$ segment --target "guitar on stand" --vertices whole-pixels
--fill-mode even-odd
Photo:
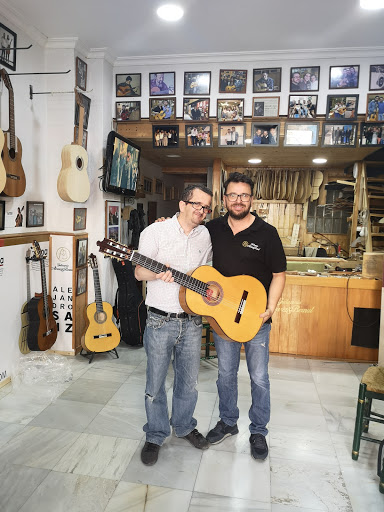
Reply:
[[[28,305],[31,299],[30,282],[30,261],[34,258],[30,255],[32,254],[29,248],[26,254],[27,282],[27,301],[23,305],[21,311],[21,323],[22,325],[19,337],[19,349],[22,354],[26,354],[30,352],[28,345],[27,340],[29,325]]]

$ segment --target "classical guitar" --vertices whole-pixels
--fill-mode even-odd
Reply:
[[[22,354],[26,354],[30,352],[27,342],[27,338],[29,325],[28,304],[31,299],[30,284],[30,262],[33,258],[31,256],[31,252],[29,248],[26,254],[27,282],[27,301],[23,305],[21,311],[21,323],[22,325],[19,337],[19,349]]]
[[[0,159],[0,193],[2,192],[5,186],[7,177],[6,172],[3,161],[4,160]],[[0,148],[3,148],[5,139],[3,131],[0,128]]]
[[[86,202],[90,194],[90,184],[87,171],[88,159],[87,152],[82,145],[83,133],[84,107],[76,90],[75,92],[77,101],[79,105],[79,125],[77,134],[74,138],[74,142],[63,147],[61,155],[62,161],[62,167],[59,174],[57,184],[57,190],[59,195],[64,201],[81,203]]]
[[[57,335],[57,325],[53,315],[53,305],[51,296],[47,294],[46,276],[45,267],[45,257],[37,241],[33,241],[33,249],[36,257],[40,262],[42,289],[42,296],[32,298],[28,303],[29,329],[28,328],[27,342],[30,350],[43,351],[50,349],[56,341]]]
[[[103,352],[112,350],[118,346],[120,342],[120,333],[112,319],[113,312],[112,307],[109,303],[102,301],[101,289],[100,285],[97,260],[96,255],[89,254],[88,262],[93,272],[95,295],[95,301],[87,306],[85,313],[87,325],[86,329],[81,339],[81,344],[84,349],[90,352]]]
[[[19,197],[23,195],[26,187],[26,183],[25,176],[21,161],[22,157],[22,147],[20,141],[15,134],[14,98],[12,85],[8,74],[3,67],[0,71],[1,76],[9,94],[9,130],[5,134],[2,147],[2,161],[6,174],[6,181],[3,188],[1,188],[2,180],[0,170],[0,191],[5,195],[12,197]]]
[[[155,120],[160,120],[164,119],[164,118],[166,114],[164,110],[159,111],[161,112],[156,113],[154,117],[155,117]]]
[[[156,273],[160,273],[170,269],[175,282],[181,285],[179,296],[180,304],[184,311],[190,314],[197,314],[205,317],[217,334],[227,339],[239,342],[246,342],[252,339],[261,327],[262,319],[258,316],[266,310],[266,292],[264,286],[256,279],[250,276],[243,275],[230,277],[225,277],[212,267],[208,266],[200,266],[190,274],[183,273],[142,255],[126,246],[109,239],[97,242],[100,251],[112,257],[122,260],[127,259]]]

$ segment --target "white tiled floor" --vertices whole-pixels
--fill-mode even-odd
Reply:
[[[98,354],[92,364],[80,356],[70,359],[74,380],[61,386],[57,399],[52,402],[52,394],[43,386],[20,387],[14,390],[10,385],[0,389],[0,511],[5,512],[182,512],[236,512],[265,511],[276,512],[333,511],[375,512],[384,511],[384,495],[379,493],[379,479],[376,474],[378,444],[362,442],[359,461],[350,459],[359,380],[369,364],[332,362],[271,355],[270,363],[272,410],[269,437],[270,455],[264,463],[253,460],[249,453],[248,409],[250,402],[250,387],[245,361],[241,362],[239,374],[239,434],[203,452],[193,448],[186,441],[172,437],[162,446],[158,463],[152,467],[145,467],[140,460],[140,452],[145,439],[142,427],[145,422],[144,399],[146,357],[143,349],[133,349],[124,345],[118,348],[120,359],[114,360],[111,355]],[[216,388],[217,360],[202,361],[199,380],[199,398],[195,413],[200,431],[204,434],[218,421],[218,402]],[[384,425],[372,424],[372,434],[384,439]],[[167,379],[169,402],[172,395],[172,369]],[[377,407],[384,412],[384,403],[379,402]]]

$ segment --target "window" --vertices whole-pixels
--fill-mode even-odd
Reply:
[[[331,206],[335,203],[337,198],[342,197],[342,193],[341,190],[327,189],[326,201],[326,205],[320,206],[318,204],[318,200],[309,202],[307,218],[307,232],[310,233],[318,232],[324,234],[346,234],[348,230],[348,225],[347,218],[350,214],[344,210],[334,210]]]

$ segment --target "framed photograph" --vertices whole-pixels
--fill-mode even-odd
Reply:
[[[258,145],[279,146],[279,141],[280,123],[264,123],[256,122],[252,124],[252,146]]]
[[[279,111],[280,97],[274,97],[261,97],[253,98],[252,118],[275,118],[279,117]]]
[[[0,201],[0,230],[4,230],[5,228],[5,201]]]
[[[26,227],[39,227],[44,226],[44,202],[37,202],[27,201],[26,218]]]
[[[132,73],[128,74],[116,74],[116,97],[128,97],[141,96],[141,73]]]
[[[116,102],[115,106],[116,110],[116,122],[135,122],[140,121],[141,117],[141,101],[130,101],[128,102]]]
[[[194,124],[192,125],[185,125],[185,135],[186,147],[193,147],[197,148],[206,147],[213,147],[212,134],[212,124]]]
[[[384,90],[384,64],[380,64],[382,65],[371,65],[370,67],[369,84],[369,89],[370,91],[379,90]]]
[[[291,67],[290,72],[290,92],[307,91],[319,91],[320,66],[316,66],[314,67]]]
[[[384,91],[383,94],[367,94],[367,100],[366,117],[365,122],[384,122]]]
[[[246,124],[241,124],[231,125],[227,123],[223,123],[218,125],[218,147],[245,147],[246,129]]]
[[[87,131],[90,109],[91,99],[81,93],[79,93],[82,104],[84,107],[84,112],[83,129]],[[79,104],[78,104],[75,99],[75,119],[74,124],[79,127],[79,110],[80,112]]]
[[[326,119],[338,121],[339,120],[347,120],[352,121],[357,119],[358,107],[358,103],[359,95],[327,95],[326,115]]]
[[[211,72],[184,72],[184,95],[196,95],[200,94],[205,95],[210,95],[211,76]]]
[[[282,68],[261,68],[257,69],[253,69],[253,93],[262,93],[281,92],[281,78]]]
[[[88,246],[88,240],[89,239],[86,238],[82,239],[77,239],[76,242],[76,268],[84,265],[87,263],[88,251],[87,252]]]
[[[219,93],[246,93],[247,77],[247,70],[220,70]]]
[[[153,135],[153,148],[173,148],[178,147],[179,143],[179,125],[153,125],[152,129]]]
[[[163,194],[163,181],[157,178],[155,178],[155,185],[154,183],[155,193],[158,194]]]
[[[384,147],[384,123],[370,124],[366,124],[362,123],[361,128],[361,135],[360,146],[379,146]]]
[[[88,135],[88,131],[83,129],[83,135],[81,143],[82,147],[84,147],[84,149],[87,149],[87,143]],[[78,137],[79,127],[75,125],[74,128],[74,140],[77,141]]]
[[[200,122],[209,120],[209,114],[210,98],[183,98],[183,119],[186,121],[195,121]]]
[[[354,147],[356,146],[357,124],[353,123],[348,124],[344,123],[336,124],[338,123],[323,123],[322,144],[323,147]]]
[[[11,30],[1,23],[0,24],[1,52],[0,57],[0,64],[14,71],[16,70],[16,58],[17,38],[17,34]]]
[[[106,201],[106,224],[105,222],[106,228],[106,237],[115,241],[120,241],[120,223],[121,213],[120,215],[121,203],[118,201]]]
[[[229,100],[221,99],[217,99],[217,118],[218,122],[242,122],[244,119],[244,99],[227,99]]]
[[[289,95],[288,110],[288,117],[292,119],[311,119],[316,118],[317,104],[318,95]]]
[[[76,270],[76,296],[80,295],[86,292],[87,290],[87,267],[83,267]]]
[[[76,86],[81,89],[85,91],[86,90],[87,78],[87,64],[82,60],[78,57],[76,57]]]
[[[329,83],[329,89],[340,89],[357,88],[359,83],[359,72],[360,66],[358,65],[351,66],[330,66]]]
[[[85,230],[86,228],[86,220],[87,208],[74,208],[74,216],[73,229],[74,231]]]
[[[285,124],[285,133],[284,146],[318,146],[319,122],[313,123],[306,123],[288,122],[288,120]]]
[[[145,193],[152,194],[153,192],[153,181],[152,179],[147,177],[143,177],[143,189]]]
[[[149,73],[149,84],[150,96],[156,96],[175,95],[175,72],[166,72],[164,73]]]
[[[170,98],[149,98],[149,121],[159,121],[176,120],[176,97]]]
[[[174,200],[179,200],[179,191],[178,187],[172,186],[171,189],[171,199]]]
[[[164,201],[170,201],[172,198],[172,187],[168,186],[165,186],[164,188],[163,197]]]

